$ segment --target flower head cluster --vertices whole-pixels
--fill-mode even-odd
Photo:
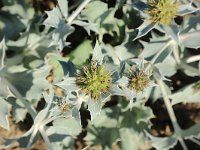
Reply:
[[[140,70],[136,68],[131,68],[130,70],[129,79],[128,88],[132,90],[135,90],[137,92],[143,92],[145,88],[147,88],[149,86],[150,80],[149,75],[147,73],[146,74],[144,70]]]
[[[107,92],[111,86],[112,81],[111,72],[103,65],[99,65],[96,61],[92,61],[89,66],[84,66],[80,72],[77,76],[76,79],[76,83],[85,94],[91,96],[89,97],[95,100],[97,100],[99,99],[101,94]]]
[[[172,1],[174,0],[149,0],[148,4],[149,6],[148,10],[147,11],[147,12],[150,16],[152,21],[157,23],[162,24],[168,25],[171,24],[172,19],[174,18],[177,12],[177,5]]]

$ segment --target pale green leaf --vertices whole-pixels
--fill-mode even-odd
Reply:
[[[137,36],[132,40],[135,40],[141,37],[146,35],[148,33],[155,27],[155,23],[151,22],[153,21],[148,20],[144,20],[144,21],[137,29],[138,31]]]
[[[169,137],[155,137],[147,133],[148,137],[150,137],[152,146],[158,150],[169,150],[169,149],[174,147],[177,143],[177,141],[178,141],[176,136],[174,135],[173,135]]]
[[[70,44],[65,42],[68,35],[72,33],[74,30],[74,28],[66,24],[64,20],[60,20],[58,23],[57,27],[56,28],[53,32],[52,38],[53,40],[50,45],[50,46],[55,45],[56,45],[60,52],[61,51],[62,51],[64,47],[68,45],[68,44]]]
[[[8,130],[10,129],[9,124],[8,117],[9,113],[9,109],[8,104],[1,96],[0,99],[0,117],[1,115],[0,120],[0,126]]]
[[[80,123],[76,119],[72,118],[60,118],[53,121],[53,126],[49,127],[46,132],[49,137],[50,135],[56,133],[62,135],[68,135],[75,136],[79,135],[82,129]]]
[[[93,49],[91,43],[91,41],[87,40],[84,41],[74,50],[69,54],[69,56],[71,60],[74,64],[79,66],[83,64],[88,60],[91,53]]]
[[[151,147],[150,142],[147,140],[142,132],[140,133],[136,132],[132,129],[126,129],[122,128],[121,130],[120,128],[120,137],[122,144],[122,149],[125,150],[141,150],[150,149]]]
[[[39,69],[29,70],[30,71],[15,72],[13,73],[8,70],[5,72],[4,76],[13,87],[24,97],[25,97],[30,100],[33,99],[39,99],[41,96],[41,92],[42,94],[43,90],[48,88],[50,84],[49,83],[46,79],[46,78],[49,74],[51,68],[49,67],[51,66],[44,66]]]
[[[89,3],[81,13],[81,16],[84,17],[89,18],[87,19],[91,21],[94,22],[108,9],[106,3],[99,1],[94,1],[90,3]]]
[[[103,56],[101,47],[98,42],[97,40],[95,46],[96,47],[94,47],[92,60],[96,61],[101,65],[103,62],[103,57],[105,56]]]
[[[199,91],[195,91],[194,86],[193,88],[194,84],[192,84],[190,85],[186,87],[185,87],[179,91],[175,93],[173,93],[170,97],[172,100],[171,104],[172,102],[172,106],[173,105],[180,103],[196,103],[200,102],[200,93]]]
[[[189,32],[181,34],[180,32],[179,39],[181,45],[189,48],[193,48],[198,49],[200,46],[200,32],[198,29],[197,31]]]

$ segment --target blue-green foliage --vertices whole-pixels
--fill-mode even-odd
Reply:
[[[19,142],[19,147],[29,149],[38,138],[42,137],[50,150],[74,149],[75,141],[82,131],[87,131],[87,135],[83,138],[92,149],[100,146],[104,149],[112,149],[116,147],[126,150],[150,149],[153,147],[159,150],[171,149],[180,141],[184,149],[188,149],[183,140],[191,140],[198,144],[200,126],[198,122],[186,130],[181,129],[175,118],[172,122],[175,131],[168,137],[156,137],[151,134],[151,119],[155,117],[151,108],[145,105],[147,102],[152,104],[159,99],[163,99],[172,120],[174,114],[172,106],[181,103],[200,103],[200,82],[188,84],[177,91],[172,90],[170,77],[176,74],[178,70],[190,77],[195,77],[199,79],[200,71],[200,56],[191,54],[189,50],[199,51],[200,45],[200,5],[199,1],[181,0],[177,5],[176,17],[181,17],[182,21],[172,20],[171,24],[167,25],[160,24],[150,19],[147,9],[150,7],[147,0],[118,0],[111,5],[99,0],[87,0],[81,1],[77,0],[72,3],[67,0],[59,0],[53,9],[42,14],[41,7],[34,6],[22,0],[3,0],[0,14],[0,126],[9,130],[9,115],[17,123],[24,120],[27,113],[32,117],[33,123],[28,131],[19,137],[6,137],[0,148],[7,148],[15,141]],[[87,68],[94,72],[102,66],[106,68],[110,82],[104,91],[99,91],[99,96],[95,99],[91,95],[92,90],[86,92],[77,81],[81,71],[88,75]],[[79,114],[89,110],[90,118]],[[144,85],[138,90],[133,86],[132,81],[137,85]],[[44,107],[37,109],[41,101],[45,103]],[[85,120],[89,124],[83,129]],[[82,81],[85,86],[90,82]],[[99,79],[94,77],[94,82]],[[176,1],[170,0],[173,4]],[[41,1],[37,1],[38,6]]]

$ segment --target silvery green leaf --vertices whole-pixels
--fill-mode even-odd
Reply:
[[[58,5],[59,9],[61,12],[64,18],[67,18],[68,16],[68,0],[56,0],[58,1]]]
[[[125,46],[120,45],[115,47],[115,52],[120,60],[120,61],[124,61],[128,59],[133,58],[135,55],[134,56],[133,51],[134,51],[136,50],[132,48],[131,50],[125,47]],[[137,48],[135,46],[132,47]]]
[[[164,25],[161,27],[163,27],[165,32],[168,36],[169,37],[173,39],[173,40],[177,42],[177,44],[179,44],[178,35],[179,29],[177,25],[175,24],[173,24],[169,26],[168,25]]]
[[[46,11],[46,12],[48,16],[48,17],[44,22],[43,24],[49,26],[56,28],[57,28],[60,21],[61,19],[62,21],[62,15],[59,9],[56,7],[57,8],[52,8],[54,9],[50,11]]]
[[[132,128],[136,131],[140,132],[144,130],[145,129],[149,128],[150,123],[150,119],[154,118],[154,116],[151,108],[143,105],[145,104],[138,103],[137,104],[133,106],[131,110],[130,109],[126,110],[125,111],[121,113],[121,123],[120,127],[123,128]],[[134,118],[130,117],[133,116],[134,116]],[[132,118],[131,120],[129,119]]]
[[[37,124],[38,125],[38,129],[39,131],[39,127],[42,126],[43,126],[42,121],[46,118],[48,117],[49,110],[53,100],[54,93],[53,89],[49,89],[49,93],[45,92],[43,92],[43,94],[44,98],[47,103],[46,107],[40,111],[34,119],[34,124]]]
[[[155,23],[151,22],[153,21],[148,20],[144,20],[144,21],[137,29],[138,31],[137,36],[132,40],[135,40],[143,36],[144,36],[149,32],[155,27]]]
[[[6,82],[3,78],[0,77],[0,87],[1,85],[0,93],[0,97],[2,97],[6,98],[13,95],[9,88],[8,87],[8,86]]]
[[[86,61],[87,60],[88,60],[91,53],[93,49],[92,44],[91,46],[91,41],[87,40],[83,41],[79,46],[78,44],[78,47],[69,54],[70,59],[74,64],[79,66],[83,65]]]
[[[63,81],[60,82],[55,84],[55,85],[60,87],[64,89],[65,90],[67,91],[65,92],[75,91],[79,90],[79,88],[76,84],[76,78],[72,77],[65,77],[64,76]]]
[[[118,65],[120,64],[120,61],[116,53],[115,48],[116,47],[113,47],[109,44],[103,44],[102,42],[101,47],[102,45],[102,50],[106,52],[104,53],[106,58],[105,59],[107,58],[108,59],[115,64]],[[111,59],[113,60],[110,60]]]
[[[173,105],[180,103],[196,103],[200,102],[200,98],[199,100],[200,95],[199,91],[195,91],[194,86],[196,84],[192,84],[190,85],[186,87],[185,87],[179,91],[175,93],[173,93],[170,97],[171,100],[172,98],[171,104],[172,102],[172,106]]]
[[[89,99],[88,102],[88,109],[90,112],[92,122],[94,118],[100,114],[102,106],[102,104],[101,100],[97,100]]]
[[[107,150],[113,149],[112,148],[113,144],[119,139],[119,133],[118,128],[98,128],[90,124],[89,125],[88,130],[86,138],[85,138],[88,143],[93,147],[91,148],[97,149],[99,146],[100,144],[102,147],[102,149]],[[99,136],[98,137],[98,138],[95,137]]]
[[[151,147],[150,142],[147,140],[142,132],[140,133],[137,132],[132,129],[127,129],[123,128],[121,129],[120,130],[120,137],[122,144],[122,149],[124,150],[128,150],[132,149],[133,150],[137,150],[142,149],[140,150],[150,149]]]
[[[180,32],[179,37],[179,41],[182,46],[190,48],[194,48],[196,49],[200,48],[200,30],[196,30],[198,31],[189,32],[181,34]]]
[[[54,83],[58,82],[62,80],[63,76],[67,75],[69,73],[68,71],[72,68],[68,68],[70,67],[74,68],[70,65],[68,67],[67,63],[68,65],[67,61],[68,63],[68,58],[64,57],[63,57],[59,54],[52,53],[48,53],[45,57],[46,61],[46,63],[51,65],[52,67],[53,79],[53,83]]]
[[[72,77],[76,75],[76,69],[74,64],[69,60],[67,61],[59,61],[59,62],[61,65],[64,72],[64,75],[70,77]]]
[[[34,15],[35,11],[34,13],[34,8],[29,5],[26,3],[18,3],[18,2],[14,4],[9,6],[5,6],[1,9],[4,11],[6,11],[13,15],[16,15],[21,17],[19,18],[28,19],[32,19]]]
[[[4,37],[0,43],[0,69],[4,66],[5,52],[6,47],[5,43],[5,40]]]
[[[66,24],[64,20],[59,20],[58,24],[56,28],[53,32],[52,38],[53,40],[50,45],[50,46],[55,45],[56,45],[60,52],[61,51],[62,51],[64,47],[68,45],[69,43],[64,42],[66,41],[66,37],[74,31],[74,28],[73,27],[68,25],[69,24]]]
[[[193,3],[189,3],[187,4],[179,5],[177,14],[178,16],[182,16],[190,14],[195,12],[199,10],[200,10],[200,8],[196,8],[191,4]]]
[[[23,104],[20,100],[21,99],[17,99],[16,97],[11,96],[7,98],[7,102],[12,105],[12,109],[11,114],[15,121],[17,123],[21,121],[25,121],[24,120],[28,111],[27,110]]]
[[[76,136],[80,134],[81,130],[82,129],[80,124],[79,121],[78,121],[74,118],[60,118],[53,121],[53,126],[49,127],[46,132],[47,132],[48,137],[49,136],[56,133],[59,134],[63,135],[67,135]]]
[[[81,13],[81,15],[84,19],[85,17],[92,22],[94,22],[108,9],[106,3],[99,1],[94,1],[90,3],[89,3]]]
[[[9,71],[11,70],[6,70],[5,74],[4,72],[4,77],[13,87],[17,89],[23,97],[25,97],[30,100],[33,99],[39,99],[41,96],[41,94],[45,88],[46,90],[50,85],[46,78],[49,74],[51,68],[49,67],[51,66],[44,66],[39,69],[29,70],[30,71],[15,72],[13,73]]]
[[[169,77],[175,74],[177,70],[177,67],[176,62],[172,56],[170,56],[166,58],[162,63],[158,63],[155,65],[159,70],[162,75],[165,76]]]
[[[166,43],[168,38],[164,37],[154,37],[150,39],[150,42],[139,41],[142,43],[144,47],[144,48],[141,55],[142,57],[147,58],[152,56],[159,52],[164,46]]]
[[[159,63],[160,63],[164,61],[169,55],[170,57],[170,53],[171,54],[173,50],[178,48],[178,46],[175,42],[174,40],[167,40],[169,41],[165,43],[162,47],[153,57],[151,61],[151,63],[156,63],[154,64]]]
[[[114,107],[110,108],[106,108],[102,109],[101,113],[99,114],[101,115],[97,115],[99,116],[93,119],[93,124],[94,126],[99,128],[102,127],[109,128],[113,128],[117,127],[118,123],[117,118],[120,116],[118,116],[120,112],[119,108],[118,107],[116,108],[117,107]]]
[[[89,22],[90,23],[79,20],[75,20],[74,19],[73,24],[79,25],[77,26],[82,26],[86,31],[88,34],[89,35],[91,35],[91,31],[96,32],[94,33],[99,33],[99,32],[95,24],[95,23],[89,21]]]
[[[1,11],[0,14],[0,31],[1,29],[0,36],[0,40],[4,37],[8,38],[9,39],[14,39],[12,40],[16,39],[19,35],[19,33],[23,30],[25,30],[25,26],[22,21],[22,20],[18,19],[20,18],[16,16],[18,15],[11,15],[10,13],[3,11]],[[15,25],[13,29],[13,24]]]
[[[10,129],[9,124],[8,117],[9,113],[9,109],[8,104],[1,96],[0,99],[0,117],[1,115],[0,120],[0,126],[8,130]]]
[[[124,96],[129,100],[133,100],[137,95],[135,91],[134,93],[134,91],[129,89],[129,88],[121,86],[116,84],[117,85],[114,85],[112,86],[110,92],[111,90],[112,95]]]
[[[97,40],[95,46],[96,47],[94,47],[92,60],[96,61],[101,65],[103,62],[103,57],[104,57],[102,53],[101,47],[98,42]]]
[[[162,94],[159,86],[154,86],[152,89],[150,97],[153,101],[155,101],[162,97]],[[171,90],[169,86],[165,84],[164,84],[167,94],[170,95],[171,94]]]
[[[181,68],[183,70],[186,75],[194,77],[195,76],[199,76],[200,74],[199,70],[195,67],[191,66],[185,62],[183,61],[181,61],[181,65],[178,67]]]
[[[169,136],[171,137],[155,137],[146,132],[147,136],[150,138],[152,143],[151,143],[153,147],[157,149],[158,150],[169,150],[169,149],[174,147],[177,143],[177,141],[178,141],[176,136],[174,135]]]
[[[195,31],[198,30],[200,30],[200,26],[199,22],[200,16],[198,15],[196,16],[192,16],[187,19],[184,19],[182,25],[181,23],[180,33],[178,34],[182,34]]]

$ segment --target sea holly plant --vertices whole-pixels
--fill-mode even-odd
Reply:
[[[76,98],[80,100],[84,99],[87,101],[88,105],[88,109],[90,112],[91,118],[92,120],[100,113],[101,109],[106,102],[110,99],[111,95],[120,95],[125,96],[129,95],[132,99],[134,98],[135,94],[131,95],[132,91],[128,91],[122,90],[117,81],[120,77],[116,67],[115,65],[109,64],[106,62],[104,62],[104,57],[100,46],[97,41],[93,51],[92,57],[88,64],[83,66],[81,69],[77,69],[77,72],[73,75],[76,75],[74,77],[66,76],[62,82],[55,84],[58,86],[62,88],[66,91],[66,93],[74,91],[79,95],[81,95]]]
[[[17,142],[19,148],[31,149],[38,139],[45,144],[44,149],[56,150],[71,149],[120,149],[124,150],[155,149],[162,150],[180,147],[185,150],[194,148],[195,144],[198,150],[200,145],[199,139],[200,131],[198,110],[200,99],[200,59],[199,55],[200,41],[200,26],[199,1],[191,0],[120,0],[114,1],[96,0],[72,1],[66,0],[30,1],[2,0],[0,14],[0,127],[0,132],[6,129],[9,133],[0,137],[0,149],[12,148],[12,143]],[[20,124],[27,124],[28,128],[17,136],[7,137],[7,135],[14,135],[12,128],[20,129]],[[192,108],[197,110],[188,113]],[[192,145],[186,141],[193,141]],[[181,115],[177,112],[181,109]]]

